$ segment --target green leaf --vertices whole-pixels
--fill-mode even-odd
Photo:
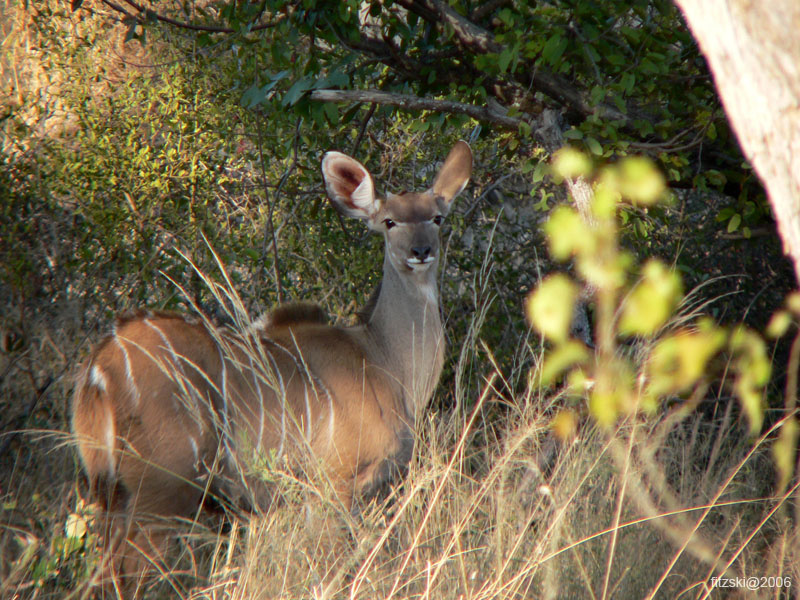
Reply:
[[[728,223],[727,230],[728,233],[732,233],[738,230],[742,219],[741,215],[737,213],[732,216]]]
[[[635,86],[636,80],[636,76],[632,73],[623,73],[621,80],[621,86],[624,91],[630,95],[633,91]]]
[[[607,55],[606,60],[611,64],[615,66],[620,66],[625,65],[627,61],[623,55],[619,54],[612,54],[608,56]]]
[[[705,172],[706,179],[713,185],[718,187],[722,187],[726,183],[726,179],[725,175],[721,171],[710,169]]]
[[[264,99],[266,95],[261,87],[253,84],[243,93],[240,101],[240,105],[245,108],[252,108],[260,104]]]
[[[301,78],[293,84],[284,96],[281,103],[285,107],[293,106],[303,97],[305,93],[311,89],[314,83],[310,78]]]
[[[323,104],[323,109],[326,117],[329,123],[334,124],[339,123],[339,109],[338,104],[331,102],[327,102]]]
[[[602,156],[603,152],[603,149],[599,142],[593,137],[585,137],[584,141],[588,148],[592,153],[597,156]]]
[[[717,214],[715,218],[716,222],[722,222],[727,220],[731,218],[735,213],[735,209],[731,207],[727,207],[720,210]]]
[[[512,48],[507,48],[503,49],[498,58],[498,66],[501,73],[506,72],[511,62],[514,58],[514,52]]]
[[[349,78],[347,74],[341,71],[334,71],[327,76],[319,78],[315,83],[314,81],[313,89],[344,88],[349,87]]]
[[[590,101],[592,105],[598,105],[603,102],[606,96],[606,90],[603,86],[596,85],[591,88],[590,94]]]
[[[544,161],[540,161],[535,167],[533,172],[532,181],[535,183],[542,181],[549,170],[549,165]]]
[[[554,33],[546,42],[542,50],[542,56],[546,62],[552,65],[556,64],[564,53],[568,43],[567,39],[558,33]]]

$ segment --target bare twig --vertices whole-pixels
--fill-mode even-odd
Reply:
[[[122,0],[124,2],[144,15],[133,15],[126,10],[121,6],[109,0],[100,0],[106,5],[116,11],[130,17],[136,18],[140,23],[144,23],[147,18],[154,18],[159,21],[180,28],[195,31],[199,31],[215,33],[224,33],[229,34],[238,31],[232,28],[197,24],[180,21],[157,13],[131,0]],[[248,31],[257,31],[274,27],[280,20],[275,22],[256,24],[251,24]]]
[[[372,103],[367,113],[362,121],[357,137],[352,147],[351,151],[351,155],[355,155],[360,144],[364,136],[369,122],[374,114],[378,104]]]
[[[18,435],[23,432],[25,424],[38,405],[40,401],[56,378],[49,376],[42,385],[38,386],[30,400],[20,413],[4,424],[0,431],[6,431],[4,438],[0,444],[0,456],[4,455],[13,439]],[[67,367],[63,367],[57,377],[62,376]]]
[[[262,254],[262,264],[261,269],[264,270],[266,261],[265,260],[267,239],[271,237],[273,256],[273,275],[275,280],[277,299],[278,304],[282,302],[282,289],[278,258],[277,238],[275,233],[274,222],[274,205],[270,198],[266,173],[266,165],[263,152],[262,122],[260,113],[256,112],[257,118],[257,140],[262,179],[262,184],[268,211],[265,235],[264,236],[264,248]]]

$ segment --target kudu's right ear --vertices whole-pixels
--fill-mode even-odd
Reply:
[[[339,152],[329,151],[324,156],[322,162],[322,171],[329,197],[344,214],[351,217],[369,220],[378,211],[378,203],[375,198],[373,181],[367,169],[355,159]]]

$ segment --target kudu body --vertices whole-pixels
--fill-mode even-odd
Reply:
[[[254,469],[255,457],[285,460],[291,465],[309,459],[320,467],[347,510],[356,497],[369,494],[407,464],[412,454],[415,417],[430,399],[442,369],[444,344],[438,302],[439,225],[470,177],[473,159],[467,143],[456,143],[428,191],[376,197],[370,173],[356,160],[336,152],[327,152],[321,165],[329,197],[343,214],[363,220],[385,238],[384,276],[364,323],[349,328],[328,325],[320,308],[310,304],[292,304],[277,308],[242,332],[214,327],[202,320],[169,313],[142,313],[118,319],[114,332],[101,342],[81,368],[73,401],[72,429],[94,493],[111,517],[107,544],[114,557],[111,563],[115,574],[131,574],[143,569],[142,552],[161,551],[169,534],[156,532],[151,516],[191,516],[207,494],[264,505],[270,493]]]

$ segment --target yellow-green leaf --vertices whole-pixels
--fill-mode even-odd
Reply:
[[[634,375],[628,361],[612,359],[601,367],[597,374],[597,379],[589,397],[589,405],[590,411],[600,425],[608,427],[614,424],[620,415],[632,413],[636,408],[634,389]]]
[[[619,328],[622,335],[639,335],[646,336],[653,335],[668,320],[682,295],[682,289],[681,278],[676,272],[657,260],[653,259],[645,264],[642,270],[642,280],[632,291],[623,305]]]
[[[596,239],[595,235],[575,210],[569,207],[562,206],[555,209],[552,213],[549,220],[545,223],[544,230],[547,236],[550,252],[554,259],[561,261],[567,260],[575,254],[586,252],[592,253],[596,245]]]
[[[574,437],[578,423],[578,418],[573,410],[560,410],[550,422],[550,428],[559,440],[566,441]]]
[[[792,316],[787,310],[779,310],[773,314],[766,328],[766,335],[771,338],[776,339],[785,335],[792,322]]]
[[[778,474],[778,488],[777,493],[782,494],[786,489],[794,472],[795,458],[797,450],[798,430],[798,423],[796,417],[790,417],[782,426],[778,437],[773,446],[773,453]]]
[[[787,307],[792,313],[796,315],[800,315],[800,292],[793,292],[787,297],[786,302]]]
[[[642,157],[627,157],[620,162],[620,190],[623,196],[627,198],[633,203],[646,206],[654,203],[660,199],[666,188],[663,175],[653,164],[650,160]]]
[[[565,274],[555,274],[547,277],[540,284],[528,297],[526,304],[526,316],[533,327],[548,339],[557,342],[563,342],[567,337],[572,319],[574,303],[578,293],[578,287]]]
[[[602,392],[595,390],[590,393],[589,404],[589,411],[601,427],[609,428],[615,423],[619,415],[615,394],[608,392]]]
[[[763,396],[763,388],[769,380],[771,369],[771,365],[766,345],[761,337],[753,331],[743,326],[739,326],[732,332],[729,345],[734,357],[732,361],[732,366],[736,376],[734,390],[750,423],[750,432],[752,436],[759,433],[762,427],[764,415]]]
[[[616,290],[623,286],[627,278],[627,274],[633,262],[633,258],[628,252],[617,252],[611,256],[588,252],[584,252],[578,256],[577,265],[579,271],[584,278],[599,289]]]
[[[587,361],[590,355],[589,351],[582,343],[575,340],[570,340],[561,344],[547,353],[540,371],[540,380],[543,385],[549,385],[555,381],[563,372],[577,364],[583,363]]]
[[[704,373],[708,362],[725,343],[725,332],[708,321],[700,323],[696,331],[682,330],[659,341],[651,354],[648,366],[650,382],[648,392],[657,398],[667,394],[676,394],[688,390],[697,383]]]
[[[556,177],[561,179],[583,177],[588,176],[592,171],[592,164],[590,159],[583,153],[573,148],[566,147],[557,151],[553,158],[552,165],[553,173]]]

